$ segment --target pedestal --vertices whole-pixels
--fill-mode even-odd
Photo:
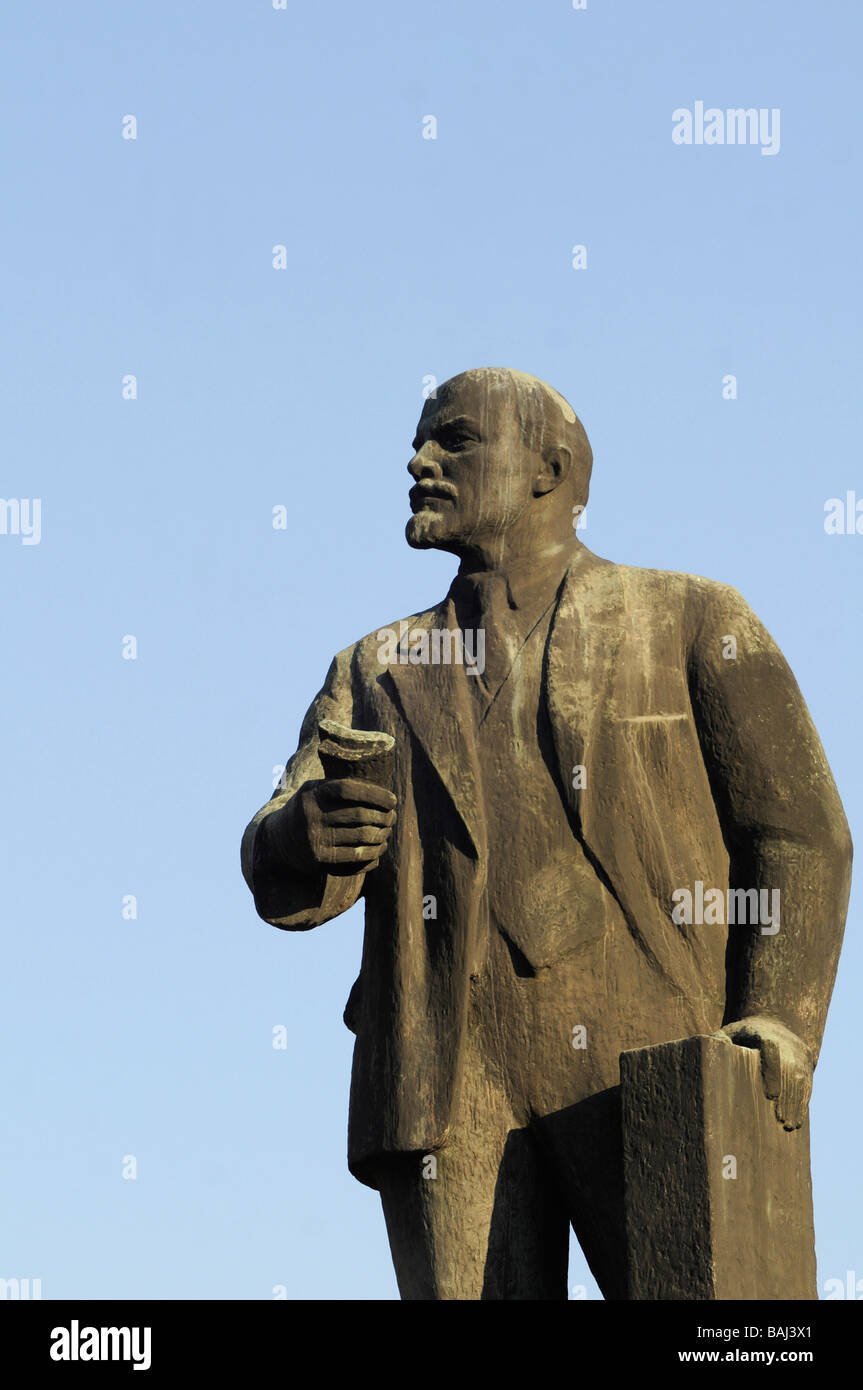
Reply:
[[[773,1102],[763,1095],[758,1052],[705,1035],[620,1054],[629,1293],[631,1300],[817,1300],[808,1121],[799,1131],[786,1132],[775,1117]]]

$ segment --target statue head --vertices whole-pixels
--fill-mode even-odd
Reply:
[[[424,405],[413,446],[416,453],[407,467],[415,482],[410,492],[412,515],[405,531],[412,547],[444,549],[465,558],[473,555],[500,559],[506,553],[524,554],[572,534],[573,518],[586,505],[593,457],[586,433],[570,405],[559,393],[538,378],[511,369],[485,368],[466,371],[443,383]]]

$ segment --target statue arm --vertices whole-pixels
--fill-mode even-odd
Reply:
[[[324,683],[304,717],[297,750],[287,764],[283,778],[271,799],[258,811],[244,832],[241,850],[242,872],[253,894],[258,915],[271,924],[287,930],[308,930],[342,913],[356,902],[363,887],[364,873],[308,873],[288,860],[280,846],[280,838],[271,834],[270,817],[279,812],[290,817],[298,795],[306,784],[325,777],[318,753],[319,741],[318,727],[320,719],[333,719],[348,726],[352,724],[353,699],[351,680],[352,648],[335,656]]]
[[[779,648],[741,596],[733,589],[697,580],[689,660],[690,690],[697,728],[730,861],[730,888],[766,890],[765,906],[778,906],[778,921],[729,927],[725,1032],[737,1043],[760,1048],[767,1093],[786,1093],[777,1106],[779,1117],[802,1123],[838,963],[849,893],[852,847],[846,818],[820,741],[799,688]]]

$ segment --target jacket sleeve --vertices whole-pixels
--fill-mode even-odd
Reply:
[[[849,894],[852,846],[845,814],[819,738],[795,679],[779,648],[738,592],[721,584],[695,580],[690,602],[689,684],[696,725],[730,861],[730,888],[767,890],[767,903],[779,902],[779,930],[746,924],[728,928],[726,1023],[761,1013],[778,1019],[805,1041],[817,1061],[842,941]]]
[[[345,911],[357,901],[363,886],[364,873],[303,875],[286,865],[271,846],[267,832],[267,819],[288,804],[309,781],[322,779],[324,775],[319,756],[318,721],[325,718],[333,719],[348,726],[352,725],[353,703],[351,683],[352,648],[334,657],[323,685],[303,719],[298,748],[287,764],[279,786],[272,797],[257,813],[247,827],[242,840],[241,857],[243,875],[254,896],[256,910],[263,919],[273,925],[287,930],[305,930],[319,925]]]

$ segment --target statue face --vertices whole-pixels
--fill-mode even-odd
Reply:
[[[439,387],[437,399],[428,399],[422,412],[414,441],[415,454],[408,467],[415,484],[410,490],[411,518],[406,529],[407,542],[414,548],[438,548],[458,554],[512,527],[530,505],[537,460],[525,447],[509,390],[491,389],[483,379],[465,376]]]

